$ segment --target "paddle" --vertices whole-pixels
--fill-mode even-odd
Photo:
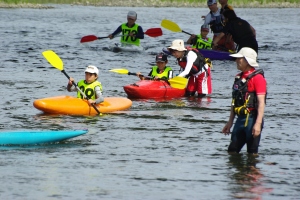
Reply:
[[[71,78],[67,74],[64,69],[62,60],[60,58],[55,52],[51,50],[47,50],[47,51],[42,52],[42,54],[51,65],[59,70],[69,79]],[[72,81],[72,83],[76,88],[82,95],[84,98],[88,100],[89,99],[80,89],[74,81]],[[96,111],[99,115],[101,115],[100,111],[97,108],[93,103],[92,106]]]
[[[126,69],[112,69],[108,71],[115,72],[120,74],[135,75],[136,77],[137,74],[136,73],[132,73],[130,72]]]
[[[151,28],[149,29],[145,32],[143,33],[151,37],[157,37],[162,35],[162,29],[160,28]],[[80,43],[91,42],[99,39],[103,39],[108,38],[108,36],[104,37],[98,37],[94,35],[88,35],[83,37],[82,36]],[[122,36],[124,35],[119,35]]]
[[[165,19],[164,18],[161,22],[161,26],[173,32],[181,32],[185,33],[189,35],[193,35],[187,32],[182,30],[175,22]]]
[[[188,81],[189,80],[183,77],[178,77],[178,76],[168,80],[169,84],[170,82],[171,87],[179,89],[184,89],[186,86]],[[132,73],[130,72],[126,69],[112,69],[108,71],[115,72],[120,74],[135,75],[136,75],[136,73]]]

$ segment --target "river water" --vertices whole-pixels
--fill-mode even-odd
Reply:
[[[238,15],[252,24],[256,30],[259,44],[259,64],[264,71],[268,84],[268,94],[264,128],[258,157],[247,155],[245,147],[239,155],[230,155],[226,152],[230,137],[222,135],[221,131],[229,116],[231,85],[237,71],[234,61],[213,61],[213,95],[203,99],[185,98],[167,101],[135,100],[130,110],[113,114],[106,114],[100,117],[48,116],[35,109],[32,104],[35,99],[63,95],[75,95],[66,92],[67,79],[60,71],[50,66],[40,53],[51,48],[63,59],[65,71],[77,81],[84,78],[85,65],[94,64],[100,68],[100,80],[104,86],[105,96],[126,96],[122,86],[138,81],[137,77],[118,74],[107,71],[114,68],[125,68],[132,72],[138,71],[147,74],[154,63],[155,53],[160,52],[163,47],[170,45],[172,40],[179,38],[187,40],[188,35],[181,33],[174,33],[163,29],[163,36],[156,38],[146,36],[142,43],[147,49],[144,53],[114,53],[102,49],[119,40],[102,39],[85,45],[79,43],[81,37],[90,34],[106,36],[125,21],[128,10],[138,11],[138,23],[142,25],[144,31],[150,28],[160,27],[161,20],[165,18],[174,21],[185,31],[197,34],[203,21],[200,17],[208,13],[208,8],[147,8],[89,7],[54,5],[55,9],[0,9],[0,30],[1,36],[0,57],[1,109],[0,130],[44,130],[89,129],[88,134],[60,143],[29,146],[0,146],[0,199],[7,199],[141,199],[179,199],[300,199],[300,191],[299,108],[300,104],[299,83],[299,53],[300,9],[235,9]],[[169,63],[173,69],[179,69],[174,58],[169,58]]]

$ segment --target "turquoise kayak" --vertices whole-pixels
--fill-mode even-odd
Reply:
[[[44,143],[57,142],[59,141],[68,139],[84,134],[88,132],[88,130],[36,130],[26,130],[22,131],[18,131],[0,132],[0,145],[8,145],[6,144],[20,145],[37,144]]]

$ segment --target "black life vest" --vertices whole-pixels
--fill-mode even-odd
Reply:
[[[235,108],[241,107],[250,108],[257,108],[258,104],[257,103],[257,96],[256,92],[248,91],[248,81],[253,77],[258,74],[262,74],[264,77],[264,72],[262,69],[258,69],[253,72],[245,78],[240,78],[242,77],[242,73],[236,76],[232,89],[232,104],[234,107]]]
[[[189,74],[192,75],[199,73],[203,67],[204,68],[206,72],[208,70],[203,66],[206,64],[204,56],[196,49],[194,48],[186,47],[187,49],[187,51],[185,51],[184,55],[180,60],[179,58],[177,59],[178,63],[181,67],[181,68],[185,69],[187,62],[187,56],[190,51],[192,51],[196,53],[197,54],[197,58],[194,62],[191,70]]]
[[[223,20],[224,22],[224,18],[222,14],[221,14],[218,16],[214,16],[212,12],[212,11],[210,12],[211,16],[211,22],[209,23],[212,31],[214,32],[212,33],[221,33],[223,29],[224,25]]]

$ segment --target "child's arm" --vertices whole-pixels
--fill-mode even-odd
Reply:
[[[67,87],[67,91],[72,92],[77,91],[77,89],[76,88],[72,88],[73,84],[71,83],[75,80],[71,77],[70,77]]]
[[[97,99],[95,101],[96,104],[100,103],[104,101],[104,98],[101,91],[99,86],[96,86],[95,89],[95,91]]]

